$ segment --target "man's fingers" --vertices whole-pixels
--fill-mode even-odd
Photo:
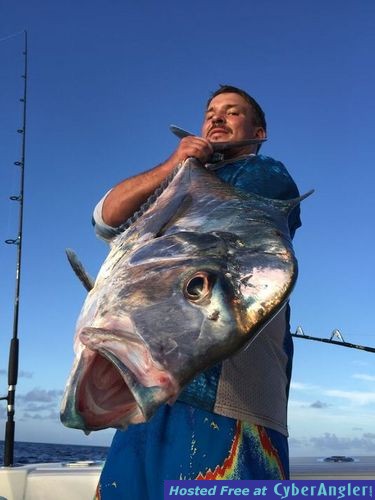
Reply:
[[[181,154],[185,159],[189,157],[194,157],[198,159],[204,163],[213,153],[213,149],[211,144],[205,139],[200,137],[194,136],[190,136],[182,139],[179,146],[179,150]]]

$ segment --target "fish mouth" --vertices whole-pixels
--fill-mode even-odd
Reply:
[[[89,327],[83,328],[79,335],[83,347],[77,367],[75,371],[76,375],[67,391],[61,415],[62,422],[69,427],[79,428],[85,431],[97,430],[111,427],[121,429],[125,429],[130,424],[146,422],[153,415],[161,403],[174,402],[180,389],[173,376],[152,358],[151,354],[139,337],[133,333]]]

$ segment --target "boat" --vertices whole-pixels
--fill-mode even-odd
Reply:
[[[31,464],[13,467],[4,467],[0,468],[0,500],[93,500],[103,462],[78,461],[70,463],[47,463]]]

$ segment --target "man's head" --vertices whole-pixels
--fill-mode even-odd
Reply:
[[[207,103],[206,112],[202,128],[202,136],[213,142],[238,141],[255,138],[266,138],[266,122],[264,112],[254,98],[241,89],[231,86],[223,85],[213,93]],[[238,148],[234,151],[229,151],[228,158],[242,154],[257,152],[260,146],[256,145]]]

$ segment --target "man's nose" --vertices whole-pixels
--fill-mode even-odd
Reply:
[[[225,123],[225,115],[224,115],[220,113],[216,113],[212,116],[211,120],[213,124],[220,124]]]

